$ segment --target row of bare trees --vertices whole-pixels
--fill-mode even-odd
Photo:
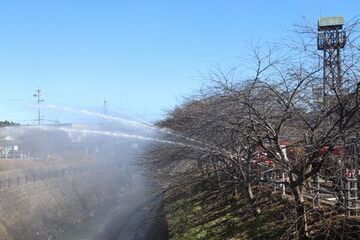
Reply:
[[[256,197],[252,188],[264,180],[264,172],[280,173],[288,177],[289,191],[295,203],[297,238],[302,239],[309,238],[306,196],[313,188],[314,178],[327,179],[332,186],[331,190],[339,204],[343,204],[344,190],[341,186],[346,166],[350,167],[358,160],[352,158],[346,162],[346,144],[348,140],[357,136],[359,119],[360,55],[357,33],[358,20],[347,25],[348,41],[341,58],[342,67],[341,76],[327,76],[328,79],[336,79],[342,83],[330,84],[327,96],[320,98],[315,90],[323,85],[323,65],[322,53],[316,52],[316,31],[309,25],[297,27],[292,39],[283,44],[284,48],[274,47],[259,47],[259,44],[251,46],[252,56],[244,60],[245,66],[230,69],[226,71],[217,69],[206,75],[211,85],[203,87],[196,96],[189,98],[181,105],[170,111],[166,119],[158,123],[160,127],[168,129],[173,133],[163,137],[182,144],[152,146],[147,163],[153,174],[162,185],[164,190],[173,194],[189,191],[199,183],[208,181],[218,185],[226,192],[233,191],[234,195],[239,191],[246,189],[249,200],[255,203]],[[338,148],[343,149],[344,154],[335,153]],[[251,76],[245,79],[241,78],[245,74]],[[256,209],[259,214],[262,209]]]

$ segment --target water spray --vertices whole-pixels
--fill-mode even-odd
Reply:
[[[150,123],[148,123],[142,120],[142,122],[130,120],[118,117],[112,116],[91,111],[87,110],[77,110],[73,108],[54,105],[50,104],[52,105],[42,105],[43,108],[57,109],[74,113],[78,113],[89,116],[101,118],[111,121],[119,122],[129,125],[127,126],[131,126],[159,132],[171,135],[175,137],[178,137],[183,138],[191,142],[193,142],[213,149],[220,152],[229,152],[225,150],[212,145],[212,144],[207,143],[185,136],[182,134],[176,133],[169,129],[165,128],[160,128]]]
[[[203,151],[215,153],[219,154],[223,154],[225,152],[210,148],[206,148],[194,145],[184,143],[175,141],[165,140],[157,138],[152,137],[148,137],[140,135],[130,134],[118,131],[106,131],[87,129],[77,129],[65,127],[59,127],[55,128],[47,126],[27,126],[27,128],[37,129],[47,131],[62,131],[68,133],[77,133],[85,135],[99,135],[120,138],[127,138],[139,140],[144,141],[151,141],[166,144],[174,145],[191,148]]]

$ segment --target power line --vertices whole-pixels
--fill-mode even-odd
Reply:
[[[4,98],[0,98],[0,101],[5,102],[25,102],[23,103],[29,102],[29,100],[23,99],[18,99]]]

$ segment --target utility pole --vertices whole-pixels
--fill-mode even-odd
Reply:
[[[107,105],[107,100],[108,99],[104,98],[104,115],[107,115],[108,114]]]
[[[41,99],[41,94],[42,92],[40,88],[39,90],[39,86],[36,91],[35,89],[35,93],[33,95],[36,99],[36,100],[38,107],[38,114],[37,121],[39,126],[41,123],[41,105],[40,107],[41,102],[45,102],[43,101],[45,100]]]

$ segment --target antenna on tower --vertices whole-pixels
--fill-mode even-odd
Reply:
[[[35,93],[33,95],[36,99],[36,100],[38,107],[38,116],[37,121],[39,126],[41,123],[41,105],[40,107],[41,102],[45,102],[43,101],[45,100],[41,99],[42,90],[38,87],[36,91],[35,89]]]

